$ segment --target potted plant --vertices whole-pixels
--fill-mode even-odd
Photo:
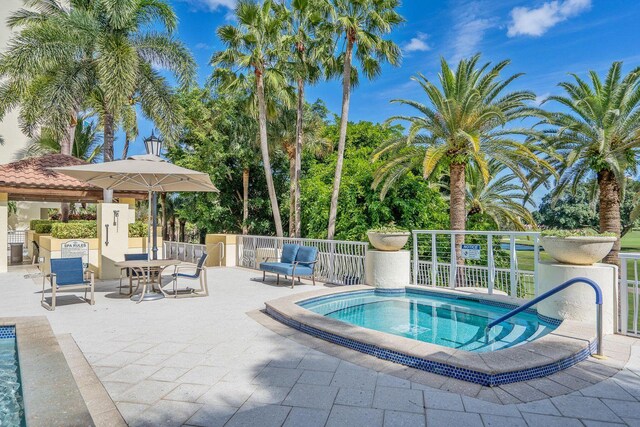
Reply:
[[[541,243],[545,251],[552,257],[560,263],[580,265],[590,265],[603,259],[610,251],[617,237],[614,233],[598,233],[592,229],[572,230],[552,230],[543,230],[542,235]]]
[[[406,244],[410,235],[409,231],[405,229],[397,227],[393,224],[389,224],[389,225],[369,230],[367,233],[370,243],[377,249],[383,251],[398,251],[403,248]]]

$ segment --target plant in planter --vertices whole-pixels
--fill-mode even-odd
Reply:
[[[567,264],[584,265],[590,265],[601,260],[608,254],[617,238],[614,233],[598,233],[592,229],[572,230],[551,230],[542,231],[542,236],[541,243],[545,251],[558,262]]]
[[[377,249],[383,251],[397,251],[403,248],[406,244],[410,235],[409,231],[405,229],[397,227],[393,224],[389,224],[389,225],[369,230],[367,233],[370,243]]]

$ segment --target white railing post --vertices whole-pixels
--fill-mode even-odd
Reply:
[[[487,238],[487,246],[488,244],[487,253],[487,264],[488,270],[487,274],[488,278],[488,294],[492,295],[494,291],[495,280],[494,265],[493,240],[493,235],[489,234]]]
[[[539,265],[538,267],[540,253],[539,248],[539,238],[538,234],[533,236],[534,242],[534,271],[533,275],[534,287],[534,297],[537,297],[539,293]]]
[[[451,260],[450,264],[449,285],[450,288],[455,288],[456,277],[457,267],[456,250],[455,243],[455,233],[451,233],[451,237],[450,241],[451,247],[451,254],[450,256]]]
[[[437,277],[438,273],[437,264],[437,241],[436,234],[434,231],[431,235],[432,254],[431,271],[431,283],[433,287],[437,287]]]
[[[620,323],[619,328],[622,334],[628,334],[628,275],[627,264],[628,260],[621,256],[621,276],[619,284],[620,306],[620,317],[619,315]]]
[[[412,274],[413,278],[413,285],[416,286],[418,285],[418,246],[417,236],[418,236],[416,232],[412,232],[413,240],[413,270]]]
[[[517,297],[517,256],[515,248],[515,235],[511,234],[510,239],[510,297]]]

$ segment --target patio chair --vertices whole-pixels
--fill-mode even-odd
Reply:
[[[200,288],[196,290],[188,287],[185,289],[187,293],[180,296],[208,296],[209,294],[207,280],[207,271],[204,265],[208,257],[208,253],[203,253],[195,265],[177,265],[172,275],[173,281],[173,294],[175,298],[179,298],[178,282],[178,278],[181,278],[193,280],[199,280]],[[191,273],[185,273],[184,270],[189,270],[194,271]]]
[[[51,269],[51,273],[43,276],[43,281],[41,305],[50,311],[54,311],[56,307],[56,302],[57,292],[63,290],[85,290],[84,299],[92,305],[95,305],[94,290],[94,275],[93,271],[85,271],[83,267],[83,262],[81,257],[73,258],[50,259]],[[45,287],[47,278],[50,278],[51,288],[51,295],[52,301],[50,306],[45,300]],[[91,290],[91,299],[87,300],[87,291]],[[88,272],[89,279],[86,278]]]
[[[277,284],[279,284],[279,277],[282,273],[285,277],[292,276],[291,287],[294,288],[295,276],[298,276],[298,281],[302,276],[311,278],[315,287],[315,276],[314,278],[315,264],[317,263],[318,249],[312,246],[302,246],[295,244],[283,244],[282,251],[279,262],[269,262],[267,257],[264,262],[260,263],[259,269],[263,271],[263,282],[266,278],[266,272],[275,273],[277,276]]]
[[[144,277],[144,272],[135,269],[125,268],[121,268],[120,272],[119,293],[121,295],[123,295],[122,289],[127,287],[122,285],[122,281],[124,277],[127,277],[129,282],[129,295],[133,294],[133,279],[137,279],[137,284],[136,291],[140,284],[140,279]],[[148,260],[148,253],[134,253],[132,254],[124,254],[125,261],[138,260]],[[123,272],[125,274],[123,277]]]

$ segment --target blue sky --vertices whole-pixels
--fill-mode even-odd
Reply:
[[[440,56],[452,61],[481,52],[484,60],[497,61],[508,58],[512,60],[508,73],[522,72],[527,73],[512,85],[513,89],[531,88],[541,99],[557,92],[556,84],[566,78],[569,72],[583,74],[592,69],[604,74],[613,61],[623,60],[626,71],[640,64],[640,33],[637,29],[637,23],[640,19],[640,1],[630,0],[404,0],[400,11],[407,21],[389,35],[403,50],[403,61],[400,67],[385,67],[382,75],[375,80],[362,82],[352,94],[350,120],[383,121],[392,115],[405,112],[399,106],[389,103],[393,98],[412,98],[424,102],[424,97],[410,78],[417,73],[423,73],[429,78],[436,78]],[[215,34],[217,27],[229,22],[234,0],[171,0],[180,20],[177,35],[191,50],[198,64],[198,80],[203,83],[212,70],[208,63],[213,52],[223,48]],[[321,97],[331,111],[339,112],[341,97],[340,81],[335,80],[307,89],[307,99],[311,101]],[[140,124],[140,136],[132,148],[132,153],[143,151],[141,140],[151,132],[152,124],[146,121]],[[120,153],[123,141],[120,137],[115,152]]]

